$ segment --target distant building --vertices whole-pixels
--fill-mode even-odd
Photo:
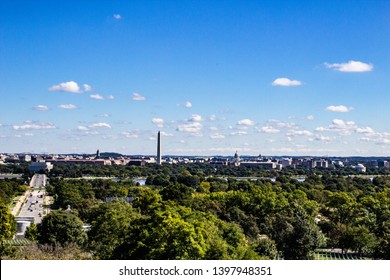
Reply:
[[[237,151],[236,150],[233,161],[232,162],[233,165],[236,166],[240,166],[240,158]]]
[[[362,173],[366,172],[366,167],[362,164],[357,164],[359,165],[355,166],[355,170],[358,172],[362,172]]]
[[[248,161],[242,161],[240,164],[240,166],[253,167],[262,167],[268,169],[275,169],[277,166],[278,165],[274,162],[266,162]]]
[[[292,165],[292,159],[290,158],[283,158],[280,162],[280,163],[283,167],[287,167]]]
[[[378,162],[378,167],[384,167],[389,168],[390,166],[390,162],[381,160],[381,161]]]
[[[328,162],[327,160],[323,159],[315,159],[317,160],[312,160],[312,166],[310,167],[315,168],[327,168],[329,167]]]
[[[33,173],[37,173],[41,171],[50,171],[53,167],[52,163],[48,162],[40,161],[42,162],[32,162],[29,166],[29,171]]]
[[[146,163],[147,162],[143,159],[134,159],[130,160],[127,164],[129,166],[144,166]]]
[[[87,159],[57,159],[55,160],[51,159],[46,161],[57,165],[61,165],[80,164],[84,165],[86,164],[105,165],[111,165],[111,160],[97,159],[93,160]]]

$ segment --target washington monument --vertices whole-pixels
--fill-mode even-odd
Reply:
[[[157,142],[157,164],[161,165],[161,138],[160,131],[158,131]]]

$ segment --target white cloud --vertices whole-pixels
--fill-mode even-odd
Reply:
[[[120,14],[115,14],[113,15],[114,19],[119,20],[122,18]]]
[[[111,116],[109,115],[111,114],[99,114],[101,115],[97,115],[101,117],[106,117],[106,118]]]
[[[208,128],[210,129],[209,130],[213,131],[217,131],[220,130],[216,127],[212,126]]]
[[[98,94],[91,94],[90,97],[92,99],[99,100],[103,100],[104,98],[104,97]]]
[[[255,124],[255,121],[248,119],[242,119],[244,120],[239,120],[237,124],[240,125],[246,125],[250,126]]]
[[[110,125],[106,123],[93,123],[95,124],[89,125],[89,128],[111,128],[111,125]]]
[[[77,130],[82,131],[88,131],[89,129],[85,126],[79,126],[78,125]]]
[[[224,135],[217,133],[209,136],[211,137],[209,138],[214,139],[223,139],[226,137]]]
[[[77,93],[82,93],[79,86],[76,82],[72,81],[68,81],[70,82],[64,82],[57,85],[54,85],[52,86],[47,90],[52,91],[59,91]]]
[[[56,128],[53,124],[49,123],[39,123],[37,124],[29,124],[18,126],[19,125],[14,125],[13,128],[15,130],[27,130],[32,129],[36,130],[43,129],[52,129]]]
[[[249,133],[246,131],[235,131],[237,132],[233,132],[229,135],[236,136],[246,135]]]
[[[347,107],[343,105],[336,106],[332,105],[333,106],[329,106],[325,109],[328,111],[339,112],[346,113],[344,112],[349,112],[354,109],[351,107]]]
[[[195,123],[185,124],[179,125],[177,129],[178,131],[183,132],[192,133],[197,134],[201,132],[202,128],[202,124],[198,122],[193,122]]]
[[[161,132],[161,136],[166,137],[172,137],[173,135],[173,134],[162,131]]]
[[[275,128],[271,126],[264,126],[258,129],[259,132],[268,133],[279,133],[280,131],[280,130]]]
[[[186,102],[185,102],[184,106],[187,108],[191,108],[192,107],[192,103],[188,101]]]
[[[341,135],[350,135],[354,132],[355,132],[358,127],[354,121],[344,121],[340,119],[334,119],[331,124],[327,127],[318,127],[314,130],[321,132],[326,131],[332,131],[337,132]]]
[[[62,104],[57,106],[59,107],[57,108],[66,109],[76,109],[77,107],[76,105],[70,104]]]
[[[33,110],[41,111],[45,111],[49,110],[48,106],[44,105],[38,105],[34,107],[33,106]]]
[[[163,127],[164,125],[164,120],[161,118],[153,118],[152,121],[153,124],[157,125],[157,127]]]
[[[217,118],[217,116],[215,115],[211,115],[211,117],[210,115],[208,119],[211,121],[215,121]]]
[[[317,134],[314,139],[315,141],[326,142],[330,142],[331,140],[332,139],[328,136],[324,136],[319,134]]]
[[[91,86],[87,84],[83,84],[83,87],[85,91],[92,91],[92,87]]]
[[[311,121],[314,120],[314,116],[312,115],[308,115],[306,118],[306,119]]]
[[[197,114],[193,114],[189,120],[190,121],[199,122],[203,120],[201,116]]]
[[[350,60],[349,62],[345,63],[335,63],[333,64],[325,63],[325,65],[327,68],[331,68],[341,72],[369,72],[373,70],[373,66],[372,64],[362,63],[364,62]]]
[[[107,99],[112,100],[115,98],[113,95],[109,95],[107,98]]]
[[[134,131],[129,131],[131,132],[122,132],[122,135],[126,137],[127,138],[139,138],[139,136],[138,132]]]
[[[363,127],[359,128],[359,126],[356,130],[357,133],[362,133],[371,134],[375,133],[373,129],[370,127]]]
[[[144,101],[146,98],[140,94],[138,93],[133,93],[132,96],[132,100],[139,101]]]
[[[273,86],[298,86],[302,85],[302,82],[297,80],[291,80],[287,78],[276,78],[272,83]]]
[[[25,133],[23,134],[18,134],[14,136],[18,138],[27,137],[31,137],[35,135],[31,133]]]
[[[274,124],[279,128],[283,129],[284,128],[295,128],[296,126],[296,124],[292,122],[285,122],[275,119],[270,119],[268,122],[272,124]]]
[[[288,131],[286,135],[289,136],[310,136],[313,134],[310,131],[306,130],[292,130]]]

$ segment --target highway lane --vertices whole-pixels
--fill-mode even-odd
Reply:
[[[43,208],[45,192],[45,188],[47,180],[46,175],[42,174],[35,174],[31,181],[31,189],[30,189],[26,200],[22,207],[18,217],[34,217],[34,223],[36,224],[41,222],[43,215]]]

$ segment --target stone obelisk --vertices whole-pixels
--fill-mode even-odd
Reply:
[[[159,164],[160,166],[161,162],[161,135],[159,130],[157,138],[157,164]]]

